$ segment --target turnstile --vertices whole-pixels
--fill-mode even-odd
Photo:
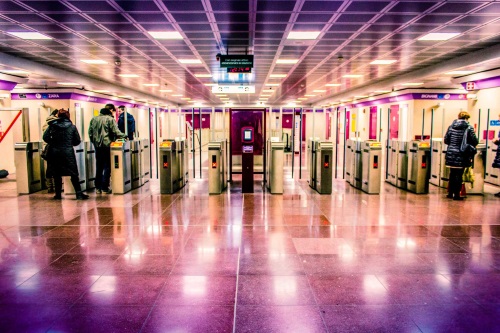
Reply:
[[[44,165],[40,155],[42,148],[43,142],[23,142],[21,143],[15,143],[15,160],[16,174],[17,194],[30,194],[42,190],[43,186],[43,176],[45,172]]]
[[[443,141],[441,137],[436,139],[432,139],[431,162],[431,167],[429,183],[436,186],[440,186],[441,178],[441,169],[446,166],[441,164],[441,160]]]
[[[283,142],[279,142],[268,140],[266,154],[267,152],[267,166],[266,170],[267,176],[267,186],[271,194],[283,194],[284,155],[284,150],[285,146]]]
[[[486,159],[485,161],[486,153],[486,143],[480,143],[476,146],[477,152],[475,156],[474,155],[473,166],[474,182],[472,187],[470,187],[471,184],[466,183],[466,194],[484,194],[484,182]]]
[[[208,143],[208,157],[209,161],[208,180],[208,184],[209,194],[220,194],[227,187],[226,170],[226,143],[225,139],[220,141],[216,141]]]
[[[353,180],[352,176],[353,172],[353,157],[354,153],[353,148],[354,143],[353,140],[349,139],[347,141],[346,139],[345,160],[345,178],[348,183],[352,185],[353,184]]]
[[[309,172],[309,186],[313,188],[314,190],[316,187],[316,171],[317,173],[316,164],[316,154],[317,146],[319,142],[319,138],[312,138],[312,137],[308,139],[307,146],[307,165]]]
[[[333,160],[333,146],[332,142],[326,141],[320,141],[317,146],[316,153],[316,190],[321,194],[332,194],[332,182],[333,168],[331,167]]]
[[[131,167],[131,181],[132,183],[131,188],[134,189],[142,186],[141,165],[141,140],[135,140],[130,141],[130,145]]]
[[[500,146],[494,144],[493,142],[499,136],[495,135],[495,139],[493,140],[488,140],[487,155],[486,168],[485,177],[485,181],[491,184],[496,185],[500,185],[500,168],[493,168],[492,165],[497,151],[500,147]]]
[[[408,167],[408,148],[409,142],[405,141],[396,141],[397,155],[397,174],[396,187],[403,189],[407,189]]]
[[[439,186],[443,188],[448,188],[449,177],[450,173],[450,168],[446,166],[446,155],[448,147],[448,145],[446,145],[443,141],[442,146],[440,160],[441,167],[440,174],[440,182]]]
[[[381,171],[382,149],[382,143],[372,140],[368,140],[362,143],[362,183],[361,190],[369,194],[380,194],[381,178]]]
[[[428,172],[430,172],[429,166],[430,148],[429,142],[419,141],[411,141],[409,144],[408,173],[407,187],[408,191],[418,194],[425,194],[429,192],[429,185]]]
[[[141,150],[141,159],[140,157],[141,165],[140,171],[141,175],[141,182],[143,185],[150,181],[151,176],[150,172],[151,168],[150,161],[151,161],[150,148],[150,144],[148,139],[143,139],[140,146]]]
[[[360,139],[356,139],[352,141],[354,142],[353,149],[353,156],[352,163],[353,161],[352,174],[352,181],[351,185],[352,185],[356,188],[361,189],[362,187],[362,155],[361,157],[362,149],[362,143],[363,143]]]
[[[90,142],[84,142],[85,156],[85,162],[86,184],[86,188],[87,190],[95,188],[96,165],[96,156],[95,149],[92,143]]]
[[[176,144],[177,154],[179,169],[179,187],[181,188],[187,184],[189,175],[188,168],[188,153],[186,140],[183,138],[175,138]]]
[[[398,154],[397,145],[398,141],[396,140],[389,140],[388,143],[389,141],[387,148],[388,160],[387,177],[386,181],[395,186],[397,186],[397,168]]]
[[[131,175],[131,162],[130,141],[115,141],[110,144],[111,156],[111,179],[112,183],[111,186],[113,194],[123,194],[131,190],[132,186]]]
[[[180,189],[179,178],[179,164],[175,140],[166,140],[161,142],[159,146],[159,166],[160,170],[159,174],[160,178],[160,193],[165,194],[172,194]]]
[[[86,190],[87,177],[86,168],[86,162],[85,143],[81,142],[79,145],[74,147],[76,160],[79,176],[78,180],[82,191]],[[64,176],[63,179],[64,194],[67,195],[71,194],[75,194],[76,192],[70,180],[70,176]]]

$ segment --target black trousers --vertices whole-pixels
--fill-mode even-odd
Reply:
[[[110,182],[111,163],[110,158],[111,160],[110,153],[110,147],[95,147],[96,157],[96,168],[95,185],[96,189],[105,190],[109,188]]]
[[[53,177],[54,181],[54,187],[56,195],[60,196],[62,191],[62,177],[60,176],[55,176]],[[81,188],[79,178],[78,176],[71,176],[71,182],[77,194],[81,192]]]
[[[462,180],[463,175],[464,171],[464,168],[450,168],[449,185],[449,192],[455,197],[460,197],[460,193],[462,186],[463,181]]]

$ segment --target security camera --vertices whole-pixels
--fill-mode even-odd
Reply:
[[[117,60],[116,59],[114,63],[116,66],[120,66],[121,65],[121,61],[118,59]]]
[[[219,61],[221,56],[221,54],[219,53],[217,54],[216,55],[216,60]]]

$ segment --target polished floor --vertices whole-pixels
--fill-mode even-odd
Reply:
[[[61,201],[50,200],[51,195],[42,193],[17,197],[6,182],[0,192],[0,332],[371,332],[500,332],[500,200],[492,195],[470,196],[462,203],[446,199],[443,190],[432,187],[430,195],[415,195],[384,184],[382,195],[368,195],[356,190],[341,180],[335,181],[333,195],[320,195],[311,190],[304,180],[285,180],[285,195],[271,195],[258,188],[255,194],[242,194],[237,181],[222,195],[207,195],[207,180],[192,179],[186,188],[174,195],[160,195],[157,181],[124,195],[91,194],[90,201],[76,201],[72,195]]]

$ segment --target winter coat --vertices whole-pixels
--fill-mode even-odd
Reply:
[[[78,170],[74,148],[72,147],[79,145],[81,141],[80,136],[76,128],[69,119],[59,119],[52,122],[44,133],[43,136],[43,140],[50,145],[47,163],[47,177],[58,176],[78,176]]]
[[[133,116],[129,113],[127,113],[127,130],[128,138],[129,140],[133,140],[135,129],[135,120]],[[118,120],[118,127],[121,132],[125,132],[125,126],[124,117],[125,113],[121,113]]]
[[[494,142],[497,146],[496,154],[494,159],[493,164],[492,166],[495,168],[500,168],[500,131],[499,133],[499,138],[495,141]]]
[[[88,132],[90,140],[96,148],[105,147],[109,147],[111,143],[117,139],[121,138],[126,139],[127,135],[121,132],[112,116],[101,114],[97,116],[92,118],[90,123]]]
[[[461,144],[462,144],[463,136],[467,129],[469,129],[467,132],[467,143],[475,147],[478,143],[478,139],[474,132],[473,128],[467,121],[462,119],[458,119],[453,121],[446,133],[444,139],[444,143],[448,145],[447,151],[445,156],[446,166],[455,167],[468,167],[472,165],[472,161],[465,158],[460,150]]]
[[[57,116],[49,115],[46,119],[46,123],[44,124],[42,128],[42,132],[45,132],[49,125],[54,121],[58,120],[59,118]]]

